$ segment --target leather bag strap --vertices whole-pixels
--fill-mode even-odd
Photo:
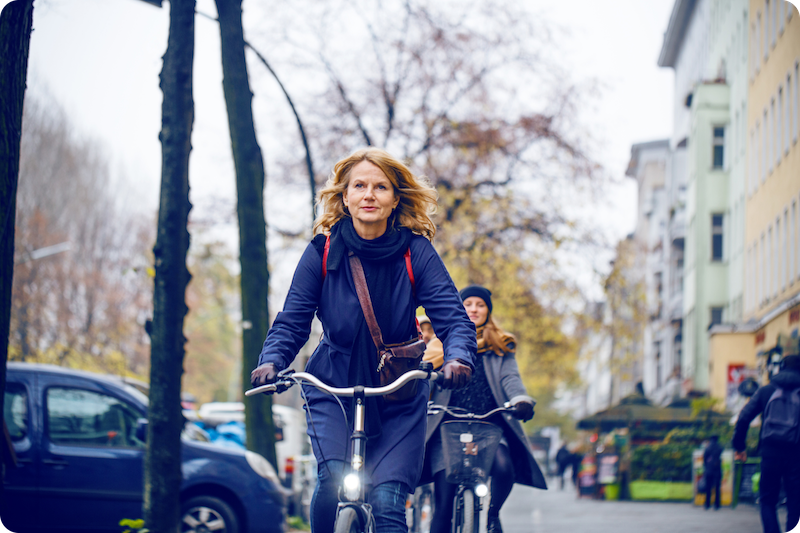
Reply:
[[[379,351],[385,350],[385,345],[382,338],[382,334],[376,319],[367,284],[363,268],[359,258],[351,253],[349,257],[350,264],[358,298],[373,341]]]

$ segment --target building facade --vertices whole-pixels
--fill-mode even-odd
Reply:
[[[800,108],[798,81],[800,77],[800,24],[796,7],[782,0],[750,0],[749,5],[748,34],[749,42],[747,137],[746,147],[745,216],[743,239],[743,310],[741,320],[715,328],[710,333],[713,360],[719,365],[711,393],[720,398],[729,396],[733,368],[751,368],[763,379],[770,369],[770,363],[779,360],[786,338],[797,337],[800,324],[800,151],[798,147]]]
[[[748,0],[677,0],[674,5],[658,62],[659,66],[672,68],[675,73],[674,130],[671,137],[667,179],[675,193],[670,207],[667,238],[670,248],[669,260],[662,267],[681,283],[671,283],[672,316],[670,322],[675,331],[672,347],[679,346],[679,369],[682,392],[710,390],[713,365],[709,352],[709,329],[717,324],[741,320],[743,309],[744,238],[748,72]],[[658,397],[662,386],[656,381],[652,391]],[[668,386],[674,392],[676,375]]]
[[[643,358],[641,379],[645,390],[658,397],[669,397],[662,389],[673,376],[680,373],[681,355],[680,345],[681,341],[680,324],[682,313],[680,301],[673,298],[676,293],[681,295],[682,285],[682,274],[673,271],[678,268],[682,269],[683,244],[677,250],[673,245],[672,235],[682,240],[683,230],[671,214],[671,210],[676,204],[676,193],[681,197],[682,191],[669,179],[670,141],[666,139],[633,145],[626,175],[636,179],[638,187],[638,212],[636,229],[633,237],[638,255],[637,268],[641,270],[644,286],[646,316],[641,346]],[[677,334],[673,319],[678,321]],[[679,229],[679,237],[674,231]],[[672,256],[680,253],[680,258]],[[678,216],[684,215],[682,209]]]

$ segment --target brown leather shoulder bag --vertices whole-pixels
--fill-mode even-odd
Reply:
[[[381,386],[390,384],[407,371],[418,369],[426,346],[421,336],[402,343],[392,344],[384,344],[381,331],[375,316],[362,264],[357,256],[350,255],[349,260],[358,298],[374,343],[378,353],[378,363],[377,372],[379,373]],[[416,395],[418,380],[413,380],[397,391],[385,396],[386,401],[393,402],[405,401]]]

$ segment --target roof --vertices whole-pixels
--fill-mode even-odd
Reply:
[[[643,396],[635,394],[622,399],[618,405],[582,419],[577,424],[577,429],[592,430],[597,429],[606,432],[616,428],[628,427],[643,424],[651,424],[670,427],[691,426],[701,422],[707,417],[719,421],[729,421],[729,415],[713,412],[704,413],[699,416],[693,416],[691,407],[677,403],[673,406],[663,407],[655,406]]]
[[[641,152],[652,149],[659,149],[668,150],[670,143],[669,139],[660,139],[662,140],[657,140],[633,144],[631,147],[631,158],[628,164],[625,174],[630,177],[637,177],[637,168],[639,163]]]
[[[664,40],[657,64],[662,67],[669,67],[674,68],[676,60],[684,39],[689,20],[690,20],[696,4],[696,0],[676,0],[671,14],[667,29],[664,35]]]

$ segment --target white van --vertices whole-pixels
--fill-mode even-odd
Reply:
[[[276,453],[280,478],[285,479],[286,462],[289,457],[299,457],[310,453],[310,441],[306,433],[306,420],[305,413],[300,409],[272,403],[273,418],[276,428]],[[199,420],[205,424],[212,427],[232,421],[244,423],[244,404],[240,402],[210,402],[200,406],[198,413]]]

